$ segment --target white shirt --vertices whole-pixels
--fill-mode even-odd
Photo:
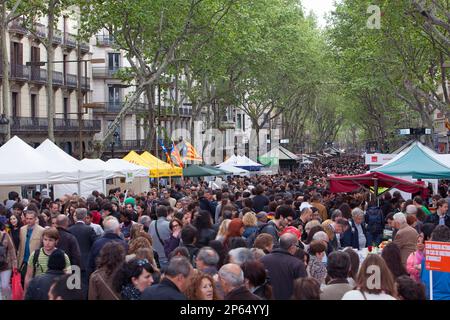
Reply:
[[[366,298],[366,299],[364,297],[360,290],[352,290],[347,292],[346,292],[342,298],[342,300],[397,300],[397,299],[392,296],[385,293],[375,294],[373,294],[365,292],[364,294]]]

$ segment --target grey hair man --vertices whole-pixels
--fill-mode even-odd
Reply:
[[[209,247],[202,247],[198,252],[195,259],[196,267],[199,270],[205,273],[209,274],[213,276],[218,273],[217,266],[220,259],[218,254],[217,253],[213,248]]]
[[[219,271],[219,277],[221,285],[225,294],[224,300],[261,300],[257,296],[252,293],[246,288],[245,283],[244,274],[240,266],[236,264],[231,263],[223,266]]]
[[[406,219],[406,215],[400,212],[393,215],[394,221],[394,226],[398,231],[395,236],[393,242],[399,247],[403,264],[406,268],[406,263],[408,258],[411,253],[416,251],[416,247],[417,243],[418,233],[413,227],[409,226]]]
[[[186,289],[188,284],[188,279],[192,273],[193,269],[188,259],[182,256],[177,256],[170,259],[170,260],[166,270],[165,269],[164,277],[159,284],[146,288],[142,294],[141,300],[187,300],[183,293]]]
[[[255,260],[254,256],[251,250],[250,249],[241,247],[242,248],[237,248],[230,250],[228,254],[230,263],[232,263],[236,264],[240,266],[244,263],[248,261],[252,261]]]
[[[110,216],[105,219],[103,223],[104,229],[104,235],[96,240],[93,245],[90,253],[89,260],[89,267],[88,269],[91,274],[96,268],[96,260],[99,255],[101,250],[104,246],[106,244],[112,241],[116,241],[120,243],[124,248],[127,253],[128,251],[128,246],[127,242],[120,237],[120,225],[117,219]]]

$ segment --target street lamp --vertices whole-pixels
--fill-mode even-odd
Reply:
[[[114,147],[116,142],[115,142],[118,137],[119,137],[119,133],[118,132],[114,132],[113,136],[114,138],[112,142],[111,143],[111,157],[113,160],[114,156]]]

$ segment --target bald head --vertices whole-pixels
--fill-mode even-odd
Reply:
[[[298,243],[298,241],[297,236],[291,233],[286,233],[282,235],[279,240],[279,244],[281,249],[288,250],[292,247],[297,245]]]
[[[243,285],[244,283],[244,275],[242,270],[240,266],[239,265],[230,263],[225,265],[220,268],[219,272],[219,276],[221,280],[224,291],[228,292]]]
[[[56,219],[56,225],[63,228],[68,228],[69,224],[69,220],[67,216],[62,214],[59,214]]]

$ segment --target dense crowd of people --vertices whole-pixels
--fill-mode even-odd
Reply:
[[[377,201],[371,200],[367,191],[334,194],[327,190],[326,177],[330,174],[357,174],[367,172],[360,158],[347,156],[318,161],[297,171],[269,176],[229,177],[221,189],[209,190],[207,182],[186,180],[179,184],[152,189],[145,193],[112,189],[107,196],[95,191],[87,199],[76,195],[66,195],[58,199],[43,198],[37,191],[32,199],[21,199],[16,192],[10,192],[0,210],[0,257],[1,299],[12,299],[11,277],[20,274],[26,300],[69,299],[110,300],[158,300],[162,299],[217,300],[281,300],[285,299],[308,300],[424,300],[429,298],[429,275],[424,266],[425,261],[424,242],[428,240],[450,242],[450,216],[446,186],[442,184],[438,193],[425,198],[414,194],[412,200],[404,200],[399,192],[386,193]],[[433,299],[450,300],[450,273],[433,272]],[[379,286],[368,285],[374,266],[380,270]],[[80,286],[70,286],[76,274],[80,274]]]

